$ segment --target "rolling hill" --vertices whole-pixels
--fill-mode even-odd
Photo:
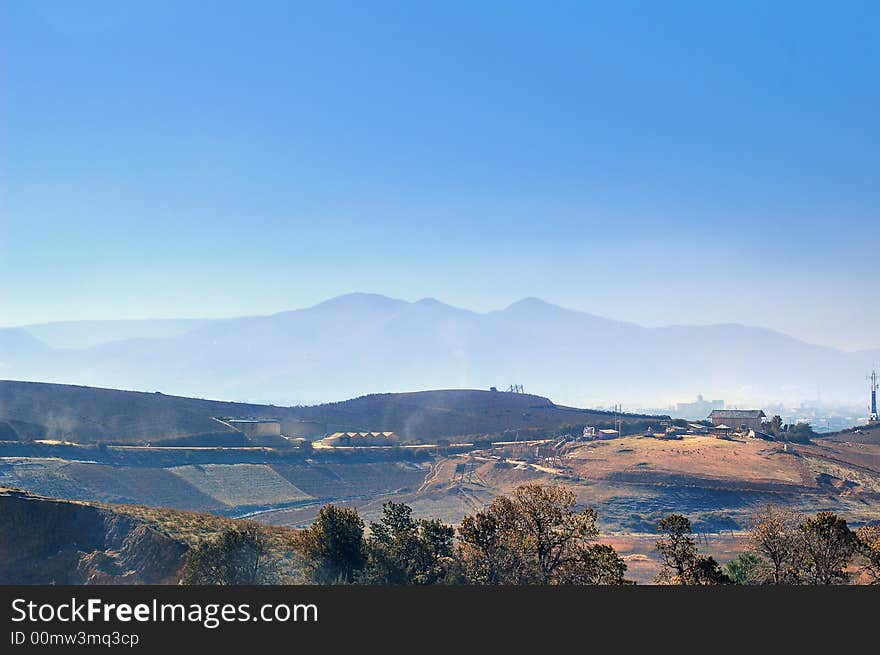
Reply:
[[[500,434],[509,430],[555,430],[574,425],[608,425],[613,419],[611,413],[558,406],[546,398],[534,395],[471,390],[448,390],[392,394],[375,394],[345,401],[314,406],[288,407],[234,403],[173,396],[161,394],[31,382],[0,381],[0,427],[9,437],[44,438],[90,443],[140,444],[175,440],[175,446],[188,437],[196,445],[230,445],[229,436],[239,434],[213,417],[280,418],[285,434],[295,434],[298,424],[305,421],[324,427],[323,432],[346,431],[391,431],[410,441],[441,441],[467,435]],[[644,417],[627,414],[624,420],[633,421]]]
[[[753,399],[786,402],[815,397],[818,391],[826,401],[850,402],[864,396],[864,373],[880,356],[880,350],[852,353],[806,343],[767,329],[734,324],[648,328],[558,307],[531,297],[501,310],[484,313],[467,311],[430,299],[411,303],[375,295],[351,293],[308,308],[265,316],[193,321],[100,322],[57,324],[0,330],[0,378],[77,384],[289,405],[322,403],[335,398],[360,396],[377,390],[398,391],[446,388],[505,388],[516,381],[567,404],[586,406],[608,405],[621,400],[648,406],[654,400],[690,398],[697,392],[743,403]]]

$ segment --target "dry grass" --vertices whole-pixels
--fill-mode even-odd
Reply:
[[[752,439],[728,440],[707,436],[690,436],[680,440],[670,440],[647,437],[626,437],[615,440],[593,442],[576,447],[569,454],[572,470],[584,479],[600,479],[621,473],[630,473],[648,477],[651,473],[676,474],[715,479],[803,485],[811,485],[810,481],[804,479],[802,466],[794,454],[783,452],[780,444]]]
[[[207,514],[177,510],[162,509],[133,505],[120,505],[101,503],[86,503],[121,514],[130,516],[144,522],[157,531],[192,547],[219,537],[226,530],[241,526],[250,522]],[[269,545],[269,552],[278,559],[292,561],[291,543],[299,531],[292,528],[255,523],[266,537]]]

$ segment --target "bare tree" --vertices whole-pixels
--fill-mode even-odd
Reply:
[[[805,517],[789,509],[774,505],[767,505],[759,510],[754,516],[750,533],[750,540],[754,549],[768,564],[767,581],[773,584],[791,584],[798,582],[798,573],[802,556],[800,526]]]

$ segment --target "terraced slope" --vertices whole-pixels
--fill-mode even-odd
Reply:
[[[174,467],[166,470],[170,473],[181,478],[201,492],[228,507],[252,506],[287,503],[306,500],[312,497],[295,486],[267,465],[238,464],[232,465],[219,465],[208,464]]]
[[[108,466],[94,463],[56,459],[4,458],[0,460],[0,486],[19,488],[43,496],[74,500],[145,504],[160,507],[174,507],[197,511],[216,511],[225,508],[225,503],[205,494],[182,478],[165,469],[139,467],[133,468]]]

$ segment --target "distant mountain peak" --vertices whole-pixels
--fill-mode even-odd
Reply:
[[[511,304],[501,311],[507,313],[532,312],[540,312],[545,313],[550,312],[573,313],[578,313],[578,312],[548,302],[538,297],[526,297]]]
[[[361,292],[354,292],[335,297],[319,303],[312,308],[329,307],[386,308],[400,307],[408,303],[405,301],[388,297],[380,294]]]
[[[532,296],[525,297],[509,305],[506,309],[540,307],[550,307],[559,309],[561,308],[548,302],[540,298]]]

